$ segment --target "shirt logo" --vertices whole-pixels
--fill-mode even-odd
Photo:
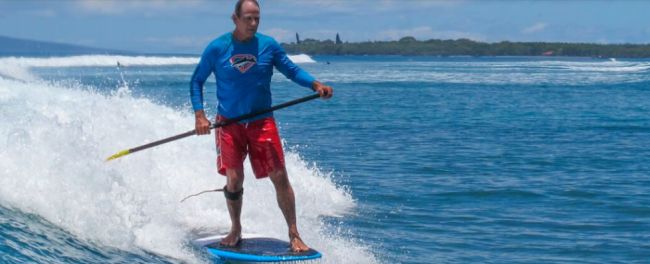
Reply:
[[[231,65],[242,73],[244,73],[247,71],[256,64],[257,61],[255,56],[250,54],[236,54],[231,57],[230,60]]]

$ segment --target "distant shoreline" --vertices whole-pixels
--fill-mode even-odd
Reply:
[[[306,54],[311,56],[328,55],[354,55],[361,56],[368,55],[391,56],[425,56],[448,57],[460,56],[479,57],[501,57],[505,56],[522,57],[578,57],[606,59],[611,58],[650,58],[650,44],[606,44],[584,43],[524,42],[514,42],[504,41],[496,43],[488,43],[473,41],[468,39],[446,40],[433,39],[424,41],[417,40],[412,37],[405,37],[396,41],[336,42],[329,40],[322,41],[311,39],[304,40],[299,43],[282,43],[282,45],[289,54]],[[0,57],[19,56],[41,57],[83,55],[119,55],[136,56],[140,55],[155,56],[200,56],[200,51],[194,54],[190,52],[176,52],[172,53],[160,52],[138,52],[91,47],[60,43],[22,39],[0,36]]]
[[[513,42],[505,41],[494,43],[477,42],[468,39],[446,40],[433,39],[424,41],[419,41],[412,37],[405,37],[396,41],[377,41],[336,43],[330,40],[321,41],[319,40],[307,39],[298,43],[282,43],[286,51],[291,54],[298,54],[303,53],[311,55],[394,55],[417,56],[470,56],[474,57],[523,56],[570,57],[615,58],[650,58],[650,44],[606,44],[584,43],[536,42]]]

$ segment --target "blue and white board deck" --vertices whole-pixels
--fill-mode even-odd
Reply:
[[[317,259],[322,257],[321,253],[313,249],[303,252],[295,252],[291,251],[289,242],[273,238],[259,237],[254,238],[243,238],[237,246],[233,247],[222,246],[219,242],[219,240],[203,245],[209,254],[224,261],[257,262],[275,262],[296,261]]]

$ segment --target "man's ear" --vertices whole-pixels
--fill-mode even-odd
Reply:
[[[231,16],[231,18],[233,21],[233,23],[236,23],[236,19],[237,17],[235,13],[234,12]]]

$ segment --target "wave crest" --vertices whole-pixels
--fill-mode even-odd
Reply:
[[[107,96],[75,88],[64,88],[38,82],[19,82],[0,78],[0,158],[0,167],[4,169],[0,182],[0,201],[7,206],[38,215],[84,240],[133,252],[143,250],[191,262],[200,261],[188,244],[195,230],[205,230],[213,234],[223,234],[229,230],[229,216],[222,196],[207,194],[179,203],[183,197],[202,190],[224,186],[226,177],[216,175],[213,137],[192,137],[105,163],[104,158],[118,150],[139,145],[187,130],[193,126],[193,118],[190,114],[153,103],[146,99],[134,98],[127,94]],[[297,153],[289,151],[286,160],[287,168],[298,200],[297,214],[302,236],[312,246],[322,251],[328,258],[325,262],[338,263],[347,261],[352,255],[352,262],[375,262],[374,257],[364,246],[339,236],[326,236],[320,217],[325,216],[337,217],[354,209],[355,203],[350,194],[336,185],[328,174],[306,164]],[[286,239],[286,224],[277,206],[272,185],[269,180],[257,180],[249,176],[246,179],[246,204],[243,209],[242,217],[247,233]],[[246,163],[245,174],[252,175],[250,165]],[[343,251],[348,259],[338,258]]]

